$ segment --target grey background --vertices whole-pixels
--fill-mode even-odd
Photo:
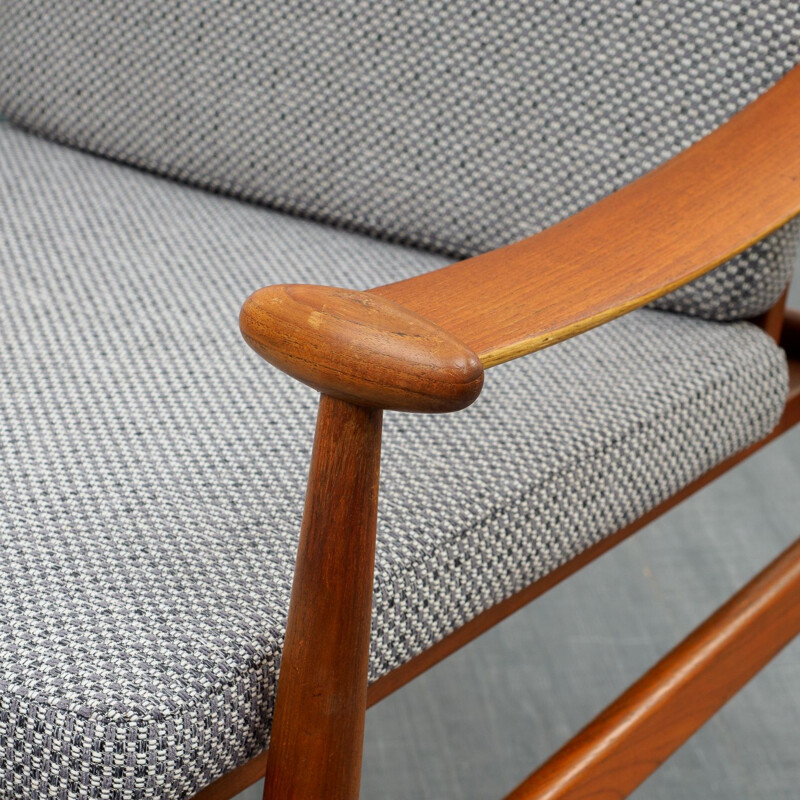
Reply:
[[[800,427],[770,445],[535,602],[367,712],[362,800],[476,800],[505,794],[800,534]],[[800,797],[800,638],[788,647],[664,766],[633,795],[642,800],[736,800],[747,798],[793,799]],[[261,800],[261,783],[240,794],[237,800]],[[790,295],[790,304],[800,309],[800,272]]]

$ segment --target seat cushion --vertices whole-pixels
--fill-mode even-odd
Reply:
[[[124,3],[87,3],[82,0],[4,0],[0,7],[0,112],[42,134],[174,177],[326,221],[452,255],[471,255],[532,235],[621,187],[719,126],[800,61],[800,7],[795,0],[759,0],[747,4],[690,0],[673,3],[620,0],[511,3],[427,0],[410,4],[393,0],[260,0]],[[789,234],[774,236],[659,306],[716,319],[746,318],[764,311],[779,297],[789,279],[800,225]]]
[[[440,266],[444,259],[193,189],[49,143],[0,124],[0,679],[0,793],[4,797],[185,798],[266,746],[282,643],[316,409],[316,394],[266,365],[241,341],[236,320],[242,298],[260,285],[288,281],[363,287]],[[483,396],[467,411],[445,416],[386,415],[370,668],[373,682],[481,612],[639,516],[715,464],[768,433],[780,416],[788,382],[782,350],[750,323],[722,324],[643,309],[558,346],[489,371]]]

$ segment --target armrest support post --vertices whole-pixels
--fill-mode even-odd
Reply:
[[[268,753],[264,794],[265,800],[309,799],[354,800],[358,797],[366,706],[382,419],[383,409],[423,412],[454,411],[472,403],[483,385],[483,366],[475,354],[444,330],[391,301],[360,292],[325,287],[290,285],[267,287],[256,292],[244,303],[239,322],[245,340],[265,360],[322,393],[319,410]]]
[[[358,797],[366,704],[382,417],[381,409],[360,407],[323,394],[320,403],[278,687],[267,763],[264,800],[323,798],[331,800],[353,800]]]

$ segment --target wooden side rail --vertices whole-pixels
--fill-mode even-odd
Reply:
[[[797,541],[638,681],[506,798],[509,800],[617,800],[630,794],[800,632],[800,540]]]

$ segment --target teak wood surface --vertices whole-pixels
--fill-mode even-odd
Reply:
[[[240,329],[247,343],[267,361],[298,380],[326,394],[357,404],[393,410],[427,413],[455,411],[466,407],[476,399],[483,385],[483,366],[475,354],[450,334],[429,321],[389,300],[363,292],[330,287],[302,285],[278,285],[257,290],[245,302],[240,313]]]
[[[265,797],[282,800],[343,799],[358,797],[366,697],[379,475],[382,410],[357,406],[325,395],[321,396],[306,498],[266,768]]]
[[[528,239],[416,277],[371,290],[418,313],[450,332],[478,355],[486,368],[559,342],[627,312],[681,286],[732,257],[800,213],[800,67],[796,67],[775,86],[711,134],[656,169],[582,211]]]
[[[406,411],[449,411],[467,406],[479,393],[483,377],[477,361],[487,368],[557,343],[630,311],[689,282],[726,261],[800,213],[800,65],[759,98],[711,134],[656,169],[595,204],[528,239],[407,280],[362,292],[315,286],[273,286],[256,291],[243,306],[239,324],[248,343],[272,364],[323,392],[359,404]]]

